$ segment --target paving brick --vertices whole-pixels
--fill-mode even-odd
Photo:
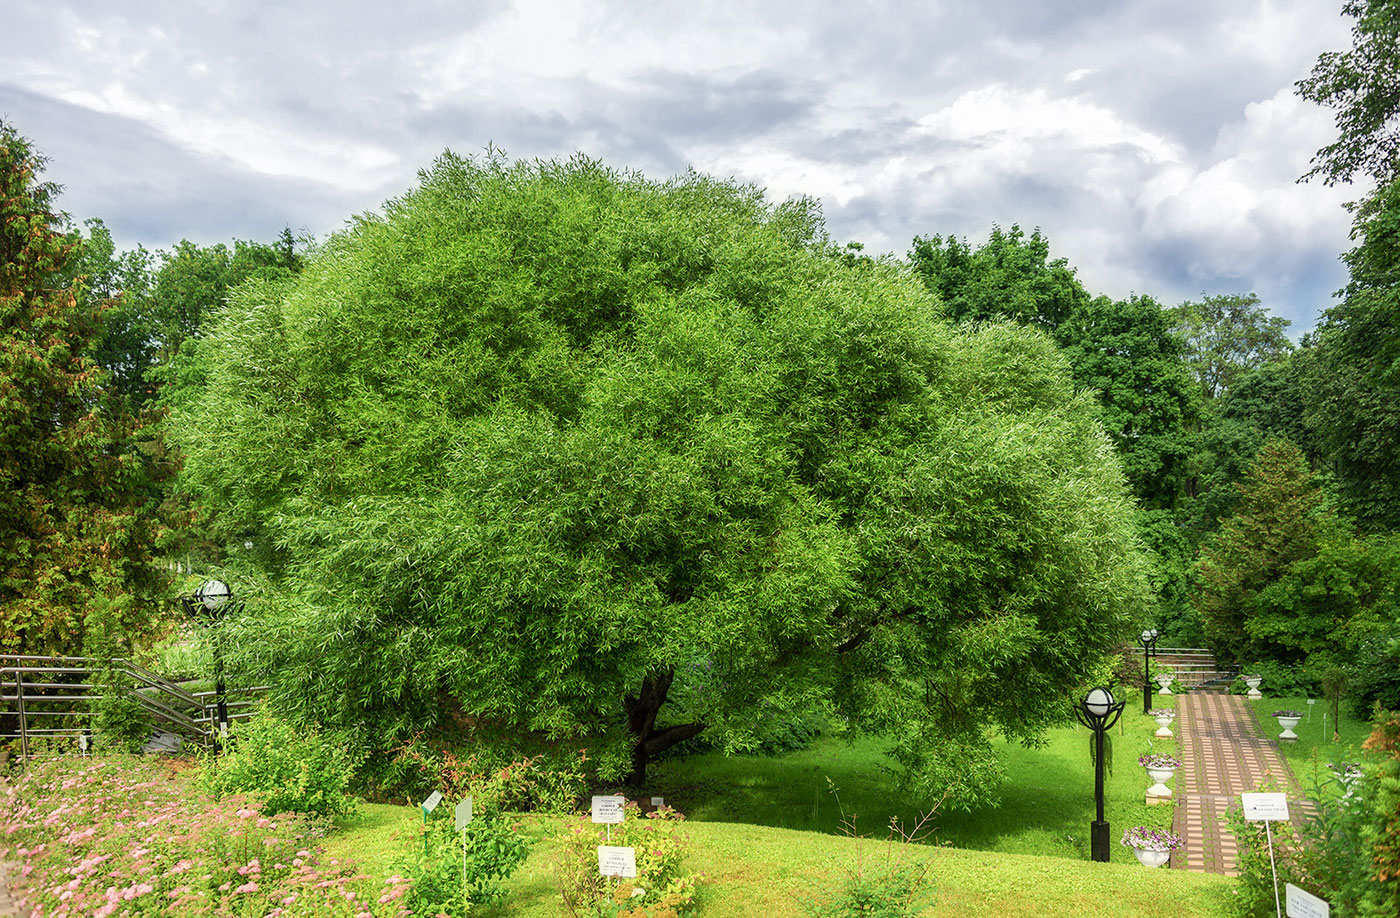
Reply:
[[[1289,794],[1290,804],[1303,799],[1296,781],[1278,751],[1276,744],[1261,733],[1243,697],[1223,694],[1201,693],[1178,695],[1176,730],[1181,745],[1183,766],[1178,773],[1177,804],[1172,828],[1184,838],[1185,846],[1173,853],[1171,864],[1173,868],[1238,875],[1238,842],[1223,821],[1227,810],[1239,808],[1239,794],[1256,790],[1262,783],[1271,782]]]

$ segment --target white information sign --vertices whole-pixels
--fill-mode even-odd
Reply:
[[[1289,918],[1330,918],[1330,907],[1327,901],[1289,883],[1286,887],[1286,913]]]
[[[1247,821],[1288,821],[1289,815],[1286,795],[1282,793],[1242,793],[1241,797],[1244,817]]]
[[[455,817],[455,827],[456,831],[463,831],[471,821],[473,817],[472,808],[472,797],[468,796],[457,804],[454,811]]]
[[[656,796],[652,796],[650,800],[651,805],[655,807],[665,807],[664,797]]]
[[[435,791],[420,805],[425,814],[430,814],[441,802],[443,798],[442,793]]]
[[[609,824],[622,824],[624,817],[623,808],[627,799],[620,795],[603,795],[591,797],[591,819],[592,823]]]
[[[598,860],[600,875],[605,876],[632,878],[636,878],[635,848],[631,847],[605,846],[598,846]]]

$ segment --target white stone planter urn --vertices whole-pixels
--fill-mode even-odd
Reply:
[[[1155,868],[1164,866],[1169,860],[1171,852],[1165,848],[1147,848],[1133,847],[1133,851],[1138,860],[1145,866]]]
[[[1257,675],[1250,675],[1244,677],[1248,690],[1247,696],[1251,699],[1257,700],[1262,698],[1262,693],[1258,690],[1263,678]]]
[[[1288,710],[1280,710],[1273,713],[1282,731],[1278,739],[1284,741],[1295,741],[1299,738],[1293,731],[1301,720],[1302,716],[1300,712]]]
[[[1144,866],[1156,868],[1168,863],[1172,851],[1184,844],[1182,837],[1170,831],[1142,826],[1138,826],[1128,830],[1124,835],[1121,843],[1131,848],[1137,858]]]
[[[1175,674],[1171,672],[1161,673],[1154,676],[1155,681],[1158,683],[1159,687],[1158,695],[1165,695],[1169,696],[1173,694],[1170,689],[1171,684],[1175,678]]]
[[[1163,754],[1148,754],[1140,757],[1139,762],[1146,770],[1153,783],[1145,792],[1149,805],[1169,801],[1173,795],[1171,789],[1166,786],[1166,782],[1172,780],[1176,771],[1180,766],[1180,761],[1171,755]]]
[[[1149,713],[1158,725],[1154,735],[1160,738],[1172,738],[1174,735],[1170,728],[1175,716],[1174,712],[1168,709],[1155,709]]]

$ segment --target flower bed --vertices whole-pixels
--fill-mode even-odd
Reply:
[[[1140,755],[1138,760],[1140,765],[1146,768],[1157,769],[1175,769],[1181,766],[1180,760],[1170,754],[1162,753]]]
[[[1168,830],[1144,826],[1136,826],[1127,830],[1122,837],[1121,844],[1128,847],[1152,850],[1174,850],[1184,844],[1183,838],[1179,835]]]
[[[1175,717],[1175,710],[1168,708],[1159,708],[1157,709],[1152,709],[1148,712],[1148,716],[1155,718],[1160,717]]]
[[[112,757],[93,759],[63,758],[31,762],[22,776],[6,785],[0,801],[0,856],[22,860],[23,896],[33,914],[52,918],[106,918],[110,916],[268,916],[272,918],[403,918],[409,913],[401,904],[410,882],[395,876],[379,886],[334,860],[322,863],[314,843],[323,833],[300,816],[266,817],[244,798],[228,797],[218,803],[195,789],[167,763],[150,759]]]

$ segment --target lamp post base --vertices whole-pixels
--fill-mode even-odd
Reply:
[[[1108,862],[1110,858],[1109,837],[1109,823],[1105,821],[1091,821],[1091,859],[1096,862]]]

